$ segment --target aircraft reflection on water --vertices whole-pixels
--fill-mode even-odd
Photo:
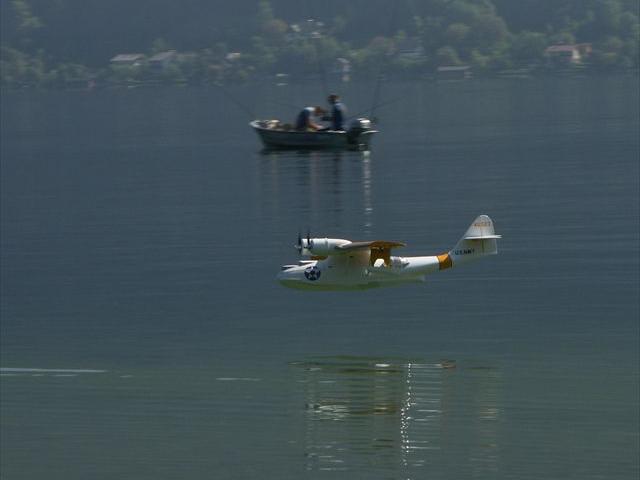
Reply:
[[[499,428],[501,421],[501,373],[488,367],[458,366],[455,361],[418,361],[384,358],[351,357],[346,356],[314,359],[292,363],[299,384],[303,385],[305,399],[304,444],[308,470],[355,470],[373,465],[400,475],[414,468],[447,466],[451,455],[459,455],[469,462],[459,467],[472,470],[460,473],[491,474],[496,472],[500,455]]]

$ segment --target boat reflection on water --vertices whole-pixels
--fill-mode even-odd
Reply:
[[[291,363],[298,383],[305,390],[304,441],[307,470],[326,470],[347,471],[373,467],[387,471],[392,475],[408,475],[419,470],[424,474],[445,471],[462,475],[490,475],[497,471],[500,458],[499,430],[502,415],[500,406],[501,374],[495,369],[456,365],[455,360],[434,361],[355,357],[331,357]]]
[[[293,150],[270,150],[266,149],[261,151],[261,157],[258,181],[264,194],[263,198],[270,199],[262,206],[271,208],[263,214],[277,217],[282,214],[291,215],[291,204],[304,209],[300,214],[304,216],[302,226],[311,221],[316,225],[324,225],[327,221],[326,216],[337,223],[344,223],[344,228],[357,229],[360,235],[368,235],[373,225],[374,201],[372,175],[372,153],[367,151],[362,152]],[[357,225],[353,225],[353,218],[361,219]]]

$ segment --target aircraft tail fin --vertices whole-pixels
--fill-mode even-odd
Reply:
[[[480,215],[471,224],[464,235],[458,242],[453,249],[447,253],[453,265],[460,265],[483,257],[489,255],[494,255],[498,253],[497,246],[497,239],[501,238],[501,234],[496,236],[493,223],[490,217],[486,215]]]

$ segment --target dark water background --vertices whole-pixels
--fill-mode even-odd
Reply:
[[[3,92],[1,108],[1,227],[0,472],[3,479],[224,478],[394,479],[399,478],[635,479],[639,472],[639,146],[638,79],[634,77],[385,84],[385,99],[396,100],[378,109],[381,130],[370,153],[263,153],[243,108],[263,117],[293,118],[295,106],[323,101],[319,87],[234,87],[226,93],[215,89],[143,89],[83,92]],[[405,240],[404,255],[435,254],[450,248],[479,213],[490,214],[502,236],[499,255],[470,266],[429,277],[426,284],[360,292],[309,293],[284,289],[273,280],[281,265],[297,260],[293,242],[299,229],[337,238]],[[373,86],[350,84],[341,90],[352,114],[370,108]]]

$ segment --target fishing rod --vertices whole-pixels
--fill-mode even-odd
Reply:
[[[268,99],[268,102],[273,104],[289,108],[294,110],[299,108],[299,106],[288,102],[277,101],[272,99]]]
[[[255,118],[255,112],[244,104],[244,103],[239,100],[233,95],[220,83],[213,83],[213,85],[220,89],[235,105],[248,114],[251,119]]]
[[[375,115],[375,110],[378,105],[379,107],[379,102],[378,98],[380,94],[382,79],[384,78],[383,73],[383,67],[386,67],[389,62],[390,54],[385,54],[385,62],[381,62],[379,66],[376,82],[374,89],[372,105],[370,111],[370,116],[373,118]],[[398,2],[393,2],[393,9],[391,13],[391,19],[389,25],[387,38],[391,37],[392,31],[396,22],[397,14],[397,6]]]
[[[373,111],[374,108],[378,108],[384,106],[396,103],[404,99],[403,95],[398,97],[375,104],[372,108],[358,112],[358,113],[348,116],[346,120],[350,120],[358,117],[362,115]],[[372,116],[371,120],[375,123],[378,123],[378,119]]]
[[[322,39],[322,32],[311,32],[311,38],[315,48],[317,62],[318,62],[319,73],[321,78],[323,92],[322,93],[323,96],[327,96],[329,92],[327,84],[326,74],[323,62],[322,53],[321,43]],[[316,22],[315,18],[313,5],[313,1],[307,1],[308,6],[311,17],[310,21],[314,21],[314,27]],[[313,34],[317,33],[317,35]]]

